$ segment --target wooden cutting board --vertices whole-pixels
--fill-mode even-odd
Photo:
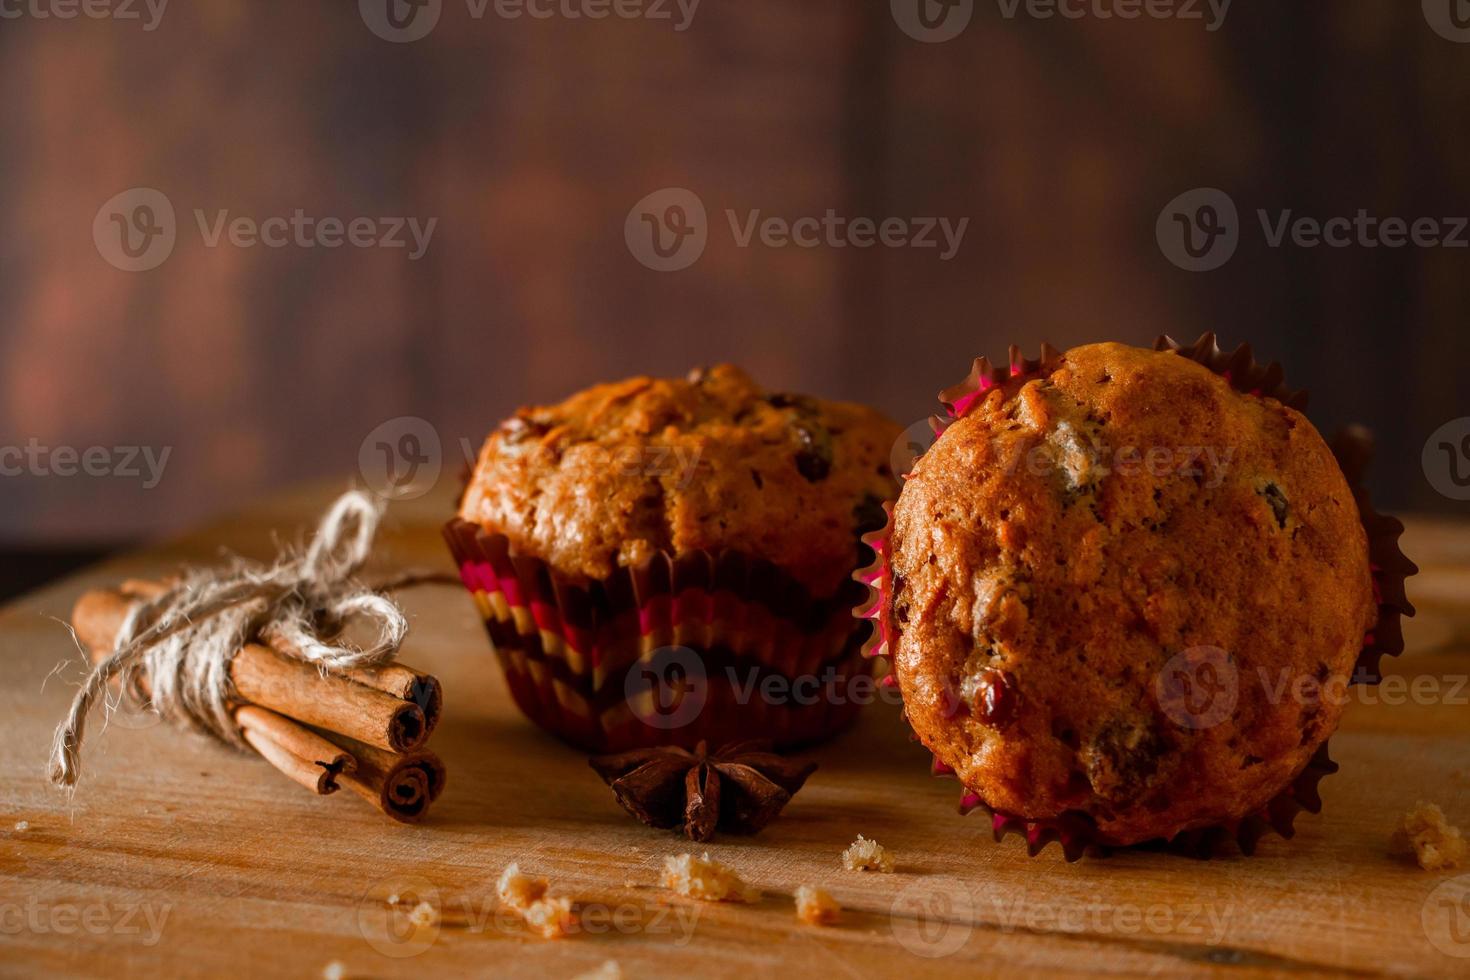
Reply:
[[[1031,860],[1016,839],[993,844],[982,817],[956,815],[957,784],[929,777],[926,753],[908,739],[895,707],[871,707],[855,730],[812,753],[822,766],[777,822],[756,838],[718,838],[707,850],[766,891],[758,906],[702,905],[671,897],[656,885],[663,857],[692,849],[683,839],[633,823],[580,755],[525,722],[510,702],[468,597],[436,586],[404,597],[414,627],[403,658],[437,673],[447,685],[446,716],[432,743],[449,767],[448,789],[423,826],[394,825],[349,794],[314,798],[260,762],[161,726],[121,722],[91,734],[81,788],[69,799],[42,778],[52,731],[80,673],[80,658],[62,622],[80,591],[215,558],[221,547],[264,558],[278,529],[289,534],[311,526],[332,489],[287,495],[178,540],[89,570],[0,610],[0,652],[7,678],[0,701],[0,973],[101,975],[226,974],[317,976],[334,961],[350,976],[461,974],[572,977],[614,959],[628,977],[683,975],[745,977],[779,968],[834,975],[1127,973],[1470,975],[1470,873],[1428,873],[1390,852],[1390,831],[1419,797],[1439,802],[1457,823],[1470,824],[1470,525],[1416,520],[1404,547],[1424,568],[1409,590],[1421,612],[1408,626],[1409,651],[1388,669],[1405,687],[1355,701],[1332,749],[1344,769],[1324,783],[1325,813],[1300,817],[1295,840],[1265,839],[1255,857],[1199,861],[1153,853],[1125,853],[1066,865],[1056,845]],[[558,942],[537,941],[495,910],[494,881],[511,860],[582,903],[587,932]],[[450,566],[437,533],[451,503],[441,494],[393,507],[379,551],[384,566]],[[841,926],[819,930],[796,923],[789,892],[802,882],[825,886],[846,908]],[[895,875],[844,872],[839,853],[860,833],[897,853]],[[439,909],[438,925],[411,932],[402,909],[423,898]]]

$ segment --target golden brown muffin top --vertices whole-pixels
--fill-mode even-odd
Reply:
[[[992,807],[1029,818],[1055,817],[1070,809],[1088,812],[1108,843],[1141,841],[1251,813],[1284,788],[1338,724],[1343,696],[1313,698],[1312,688],[1349,677],[1375,613],[1366,537],[1352,493],[1330,450],[1304,416],[1272,399],[1240,394],[1224,379],[1185,357],[1109,343],[1074,348],[1048,378],[1012,381],[982,396],[919,461],[896,506],[890,548],[892,653],[910,720],[923,741]]]
[[[691,551],[733,549],[768,560],[800,581],[816,599],[833,595],[856,565],[859,513],[898,493],[888,458],[899,428],[873,410],[859,405],[764,391],[737,367],[725,365],[695,371],[685,380],[638,378],[592,387],[556,405],[523,408],[488,437],[460,507],[460,517],[506,535],[517,552],[537,555],[562,573],[580,579],[605,579],[616,567],[634,565],[662,551],[678,556]]]

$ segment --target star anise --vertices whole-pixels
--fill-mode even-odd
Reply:
[[[767,740],[752,740],[727,745],[711,754],[702,740],[693,752],[673,746],[642,749],[589,759],[590,764],[614,791],[620,804],[643,823],[660,829],[681,828],[692,841],[708,841],[717,829],[731,833],[756,834],[775,818],[817,767],[816,763],[792,760],[775,753]]]

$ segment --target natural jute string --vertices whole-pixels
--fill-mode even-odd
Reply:
[[[231,715],[230,661],[238,649],[265,634],[277,638],[276,650],[329,671],[384,665],[394,659],[409,629],[405,615],[387,595],[353,581],[369,556],[382,510],[380,504],[366,493],[352,490],[338,499],[326,514],[304,554],[285,553],[270,565],[238,559],[224,569],[190,569],[164,593],[135,607],[122,627],[113,652],[90,671],[54,737],[48,775],[57,786],[74,787],[80,775],[80,754],[87,717],[113,677],[122,676],[125,697],[151,702],[160,715],[242,748],[246,744]],[[368,641],[359,645],[346,642],[341,633],[349,623],[359,623]],[[417,575],[394,583],[399,587],[426,579]],[[139,685],[146,678],[146,697]]]

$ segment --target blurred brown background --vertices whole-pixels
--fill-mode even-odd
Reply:
[[[412,414],[432,421],[444,444],[446,480],[458,474],[460,438],[475,442],[518,403],[556,399],[589,382],[636,373],[680,374],[696,363],[736,360],[769,385],[873,402],[906,424],[935,410],[934,391],[964,374],[971,357],[1007,347],[1219,332],[1224,343],[1248,340],[1313,392],[1311,415],[1324,431],[1360,419],[1380,433],[1376,492],[1392,507],[1465,511],[1426,481],[1419,456],[1431,431],[1470,410],[1462,367],[1470,357],[1470,249],[1267,246],[1254,212],[1447,218],[1470,213],[1470,47],[1434,30],[1431,3],[1233,4],[1216,31],[1199,19],[1039,18],[999,0],[976,1],[961,35],[926,44],[900,30],[905,0],[702,0],[684,31],[674,0],[669,19],[567,17],[583,0],[556,0],[551,18],[506,18],[469,0],[444,0],[434,30],[414,43],[389,43],[370,30],[371,4],[228,0],[169,4],[153,30],[141,0],[138,20],[39,17],[32,11],[0,23],[0,446],[169,447],[168,466],[156,488],[126,477],[25,474],[0,478],[0,541],[26,563],[157,535],[297,480],[355,476],[363,437],[386,420]],[[935,249],[737,246],[724,210],[794,218],[833,210],[844,217],[971,219],[958,255],[943,262]],[[266,219],[301,209],[309,216],[438,218],[427,254],[411,262],[403,249],[206,246],[192,212]],[[641,266],[623,239],[634,202],[666,186],[692,189],[709,209],[709,247],[691,268],[665,274]],[[1197,186],[1223,188],[1241,209],[1240,249],[1210,273],[1177,269],[1155,239],[1155,222],[1170,199]],[[157,269],[128,273],[105,262],[91,231],[103,202],[135,186],[159,189],[177,210],[177,246]]]

